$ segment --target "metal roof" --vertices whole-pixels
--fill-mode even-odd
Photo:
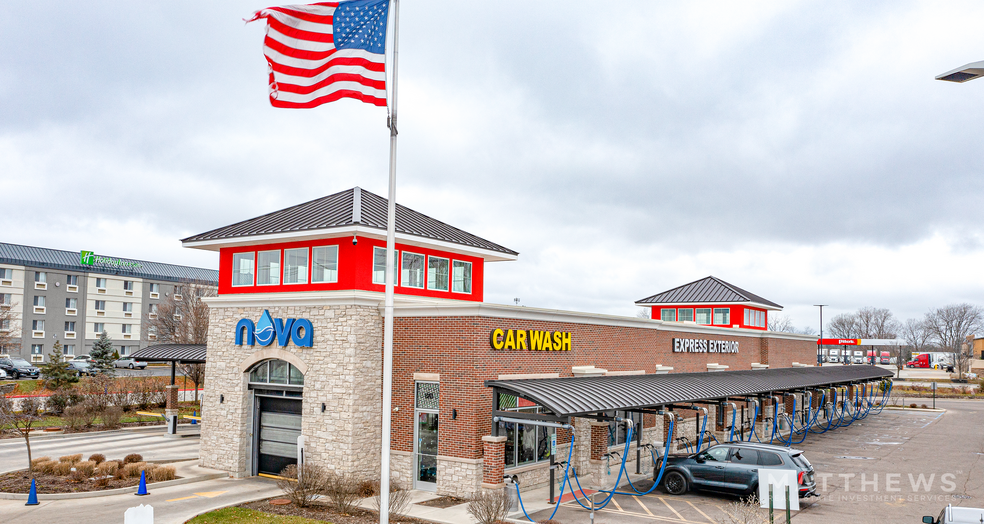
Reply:
[[[158,344],[143,348],[129,355],[130,358],[147,361],[176,361],[190,363],[204,363],[206,359],[206,345],[174,344]]]
[[[751,302],[782,309],[782,306],[757,295],[737,287],[713,276],[707,277],[636,301],[636,304],[706,303]]]
[[[180,282],[201,282],[217,286],[219,271],[208,269],[131,259],[124,259],[141,264],[141,268],[129,268],[95,265],[85,265],[80,263],[80,252],[4,243],[0,243],[0,263],[77,272],[117,275],[153,280]]]
[[[892,373],[877,366],[830,366],[736,371],[589,377],[509,380],[491,380],[484,382],[487,387],[496,387],[540,405],[559,416],[586,415],[605,411],[652,407],[670,404],[717,400],[733,396],[757,395],[777,391],[822,387],[891,377]]]
[[[386,231],[388,200],[369,191],[356,187],[344,191],[182,239],[183,243],[202,242],[270,234],[322,230],[357,225]],[[396,217],[396,231],[400,233],[513,255],[519,253],[397,204]]]

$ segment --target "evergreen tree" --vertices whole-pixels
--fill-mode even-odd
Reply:
[[[91,364],[92,368],[97,371],[111,376],[115,372],[114,359],[114,348],[107,332],[103,331],[93,346],[90,352]]]
[[[61,343],[56,341],[53,347],[53,351],[49,355],[49,362],[41,366],[41,378],[46,389],[55,391],[79,381],[73,368],[64,360]]]

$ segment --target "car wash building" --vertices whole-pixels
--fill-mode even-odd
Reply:
[[[714,323],[715,308],[729,307],[729,318],[744,317],[744,308],[769,311],[779,306],[741,292],[721,280],[699,281],[706,291],[668,299],[679,315],[672,320],[647,319],[486,303],[483,299],[485,263],[516,261],[517,252],[398,205],[396,223],[397,274],[394,343],[392,470],[401,485],[466,497],[483,488],[501,485],[503,474],[519,475],[527,488],[547,483],[550,460],[564,459],[573,432],[585,446],[577,448],[575,460],[584,474],[601,471],[603,451],[626,440],[622,426],[611,422],[615,416],[635,417],[642,428],[634,448],[662,440],[667,429],[663,416],[641,410],[619,413],[620,408],[685,401],[700,409],[683,412],[675,434],[695,433],[699,411],[707,408],[710,432],[725,433],[736,409],[751,420],[751,396],[786,407],[789,398],[767,394],[797,387],[858,387],[878,377],[815,377],[820,368],[793,367],[815,361],[816,337],[773,332],[735,321]],[[304,460],[363,477],[378,477],[380,448],[386,198],[355,188],[186,238],[183,246],[216,251],[220,262],[218,296],[212,299],[207,354],[208,391],[203,408],[200,464],[239,476],[274,474],[298,459],[298,436],[303,436]],[[522,389],[543,382],[552,389],[567,382],[596,384],[602,392],[624,390],[626,396],[597,394],[581,408],[558,404],[556,393]],[[710,322],[690,321],[678,312],[692,302],[694,310],[711,308]],[[523,419],[568,420],[572,429],[522,423]],[[710,396],[716,390],[745,395],[740,402]],[[639,305],[662,308],[655,298]],[[851,372],[823,367],[824,373]]]

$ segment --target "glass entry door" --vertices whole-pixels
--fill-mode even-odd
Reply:
[[[416,386],[414,444],[415,471],[414,478],[414,488],[423,490],[436,491],[439,417],[438,412],[438,397],[439,387],[438,383],[418,382]]]

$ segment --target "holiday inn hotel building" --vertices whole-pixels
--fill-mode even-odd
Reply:
[[[11,309],[13,318],[0,325],[0,330],[12,335],[12,342],[0,348],[0,355],[23,358],[34,363],[46,363],[55,343],[60,342],[65,356],[87,354],[102,331],[106,330],[120,356],[125,356],[156,341],[156,335],[147,323],[157,314],[157,304],[171,297],[180,299],[184,287],[190,284],[217,286],[218,272],[214,270],[99,255],[91,251],[68,251],[4,243],[0,243],[0,308]]]
[[[486,264],[517,261],[518,252],[402,206],[397,205],[393,396],[393,413],[381,414],[386,198],[354,188],[183,239],[184,247],[214,251],[219,264],[218,296],[207,299],[210,311],[200,464],[239,476],[279,473],[285,465],[296,462],[301,441],[306,461],[365,478],[379,477],[382,415],[392,417],[392,474],[403,486],[468,497],[485,487],[501,486],[503,474],[518,475],[524,489],[547,483],[551,454],[563,461],[572,432],[507,421],[492,423],[493,391],[485,381],[561,377],[582,377],[771,369],[813,365],[816,358],[816,337],[770,332],[764,328],[765,314],[782,307],[712,276],[653,296],[650,289],[624,300],[655,311],[652,319],[495,304],[484,302]],[[601,444],[625,442],[625,432],[595,420],[575,419],[574,430],[578,442],[590,442],[572,458],[579,473],[602,474]],[[522,415],[539,412],[541,406],[521,397],[497,394],[498,409]],[[639,416],[643,445],[663,440],[664,423],[654,415]],[[689,411],[673,431],[694,434],[697,412]],[[708,404],[712,430],[723,430],[724,408]]]

